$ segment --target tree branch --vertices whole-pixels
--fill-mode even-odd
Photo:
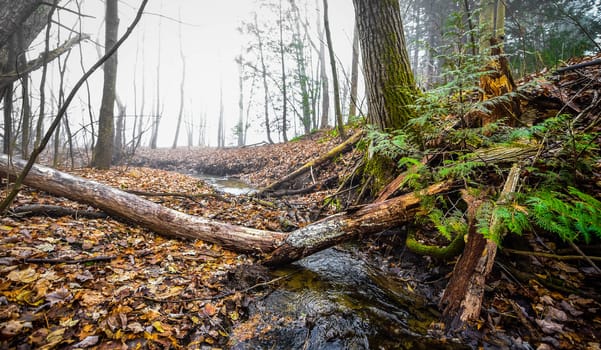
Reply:
[[[0,76],[0,90],[19,79],[23,76],[42,67],[43,65],[52,61],[71,49],[74,46],[82,41],[91,38],[86,34],[82,34],[70,39],[63,43],[62,45],[51,51],[46,56],[44,53],[40,54],[38,58],[28,62],[24,65],[18,67],[15,71],[4,74]]]

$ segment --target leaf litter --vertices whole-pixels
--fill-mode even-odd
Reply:
[[[168,239],[141,228],[112,219],[88,219],[80,217],[9,216],[0,219],[0,348],[39,349],[65,348],[202,349],[230,347],[232,338],[248,339],[268,333],[271,327],[259,322],[256,315],[248,315],[247,307],[259,289],[248,289],[265,282],[269,275],[258,269],[254,256],[240,255],[200,241],[193,242]],[[145,192],[150,200],[183,212],[261,229],[288,231],[302,226],[337,209],[323,205],[324,198],[333,193],[333,189],[267,202],[244,196],[235,197],[219,193],[202,181],[180,173],[199,173],[220,168],[218,175],[233,175],[259,187],[281,177],[332,146],[337,139],[320,135],[289,144],[218,150],[197,149],[159,150],[155,154],[143,149],[133,162],[136,166],[102,171],[83,168],[68,171],[125,190]],[[595,286],[584,264],[573,264],[535,257],[522,258],[500,255],[498,267],[490,280],[479,332],[472,339],[486,340],[498,348],[534,343],[537,349],[599,348],[601,321],[598,293],[590,290]],[[363,250],[373,264],[392,277],[403,278],[414,276],[407,271],[421,269],[421,280],[438,280],[439,289],[418,283],[413,286],[435,306],[449,268],[432,267],[434,262],[426,257],[409,266],[397,235],[368,239]],[[82,211],[94,210],[87,206],[25,187],[16,200],[15,207],[27,204],[54,204]],[[361,153],[352,151],[302,180],[307,183],[336,174],[346,175]],[[552,280],[557,275],[568,288],[561,292],[539,281]],[[443,337],[432,324],[428,336]],[[533,272],[518,280],[519,271]],[[186,194],[161,196],[155,193]]]

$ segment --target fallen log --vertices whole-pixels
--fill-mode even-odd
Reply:
[[[289,174],[261,189],[259,191],[256,195],[263,195],[276,190],[284,184],[295,179],[313,168],[321,165],[342,153],[351,149],[351,147],[361,139],[363,135],[363,131],[358,131],[344,142],[333,148],[325,154],[304,164],[304,165]]]
[[[385,230],[411,221],[413,217],[419,209],[422,196],[438,194],[448,190],[452,187],[453,183],[449,181],[432,185],[421,191],[405,194],[385,201],[368,204],[353,212],[346,212],[334,215],[292,232],[288,235],[279,247],[272,252],[263,262],[267,265],[277,265],[293,261],[361,235],[381,232]]]
[[[149,229],[159,234],[175,238],[196,239],[218,244],[225,248],[242,252],[257,252],[272,251],[284,237],[284,233],[265,231],[242,227],[185,214],[137,196],[100,183],[58,171],[51,168],[34,164],[24,180],[25,185],[95,207],[116,218],[121,218]],[[10,159],[4,153],[0,158],[0,172],[7,175],[14,176],[24,169],[26,162],[20,159]]]
[[[289,196],[300,195],[317,191],[320,191],[329,187],[338,182],[338,174],[321,181],[313,184],[307,187],[299,189],[283,190],[278,190],[269,194],[272,197],[280,197]]]
[[[452,333],[462,330],[467,325],[474,323],[478,318],[480,314],[486,279],[492,269],[497,251],[497,243],[493,240],[484,238],[476,229],[477,219],[477,209],[482,203],[482,199],[471,199],[469,205],[468,213],[469,221],[468,236],[464,252],[458,261],[441,299],[440,305],[443,309],[443,316],[448,331]],[[519,181],[520,167],[514,163],[508,175],[502,191],[497,201],[498,204],[503,204],[516,189]],[[491,232],[499,232],[499,241],[503,236],[503,232],[500,232],[498,218],[493,215],[489,223]]]
[[[61,172],[57,170],[39,165],[34,165],[23,181],[25,185],[95,207],[114,217],[134,223],[168,237],[184,239],[197,239],[220,245],[224,248],[239,252],[269,254],[264,262],[270,265],[274,265],[292,262],[321,250],[366,234],[377,233],[389,228],[411,221],[418,208],[422,196],[440,193],[453,187],[451,182],[438,183],[418,192],[410,193],[381,202],[367,205],[359,209],[334,215],[290,233],[261,230],[243,227],[182,213],[134,195],[100,183]],[[0,155],[0,174],[15,176],[25,167],[26,162],[19,159],[11,159],[6,155]]]

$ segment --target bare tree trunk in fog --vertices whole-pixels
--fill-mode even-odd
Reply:
[[[236,129],[237,135],[237,144],[239,147],[245,145],[245,134],[244,113],[244,68],[241,54],[237,60],[239,71],[239,101],[238,99],[239,114],[238,121]]]
[[[330,102],[329,89],[329,85],[326,67],[325,50],[324,32],[322,29],[322,17],[319,9],[320,7],[319,0],[316,0],[317,18],[317,28],[319,35],[320,40],[319,51],[319,57],[320,75],[322,98],[321,115],[320,124],[320,128],[323,129],[327,127],[329,122],[329,108]]]
[[[102,99],[99,117],[98,136],[98,140],[94,149],[93,166],[100,169],[106,169],[110,168],[112,161],[114,143],[114,108],[116,96],[117,63],[117,53],[115,53],[104,63],[104,79]],[[105,53],[109,51],[116,43],[118,38],[118,27],[119,23],[118,12],[118,0],[106,0],[105,29]]]
[[[186,65],[185,56],[184,56],[182,40],[181,23],[179,25],[179,36],[180,56],[182,63],[182,74],[180,86],[180,104],[176,129],[174,140],[172,145],[172,149],[175,149],[177,146],[181,125],[183,117],[184,107],[184,93],[185,85]],[[181,15],[180,18],[181,21]]]
[[[13,118],[12,114],[13,110],[13,83],[9,83],[4,89],[3,94],[3,112],[4,120],[3,149],[3,153],[8,154],[12,154],[13,122]],[[16,35],[13,35],[6,39],[8,41],[5,46],[8,51],[8,58],[5,66],[3,70],[5,72],[9,72],[16,69]]]
[[[340,96],[338,80],[337,75],[336,64],[332,40],[329,26],[328,11],[328,5],[327,0],[323,0],[324,8],[324,25],[329,53],[330,59],[330,63],[332,71],[332,78],[334,90],[334,99],[337,129],[341,138],[345,139],[346,138],[342,116],[340,101]]]
[[[357,115],[357,103],[358,105],[357,96],[358,86],[359,46],[359,38],[356,23],[354,27],[353,38],[352,56],[351,69],[350,96],[349,109],[349,118]]]
[[[117,116],[115,127],[114,147],[113,156],[113,160],[118,163],[122,160],[125,153],[125,145],[126,111],[126,106],[120,98],[116,94]]]
[[[224,115],[223,94],[223,89],[224,88],[220,87],[220,107],[218,125],[218,148],[223,148],[225,145],[225,139],[224,120]]]
[[[27,159],[29,155],[29,148],[31,125],[31,112],[29,96],[29,74],[24,74],[21,78],[22,95],[21,122],[22,120],[21,145],[21,155],[23,159]],[[17,30],[17,43],[18,51],[17,62],[19,62],[19,66],[25,65],[27,63],[25,42],[24,41],[24,35],[22,27]]]
[[[257,40],[258,44],[261,67],[261,73],[263,82],[264,94],[264,109],[265,125],[266,135],[269,143],[272,144],[274,143],[271,137],[270,127],[269,112],[269,92],[267,80],[267,72],[263,48],[263,42],[259,32],[257,14],[255,13],[254,17],[255,33]]]
[[[156,108],[155,113],[152,117],[152,122],[150,144],[150,149],[156,149],[157,147],[158,136],[159,126],[161,118],[161,106],[160,83],[160,74],[161,52],[162,41],[161,38],[161,27],[162,21],[159,17],[158,33],[159,31],[158,38],[157,65],[156,68]],[[161,3],[161,9],[162,7],[162,1]]]
[[[280,33],[279,41],[279,48],[281,68],[282,90],[282,129],[282,136],[284,142],[288,142],[287,133],[287,94],[287,88],[285,63],[283,35],[283,31],[284,21],[282,10],[282,0],[280,0],[279,5],[279,35]]]
[[[38,118],[36,125],[36,134],[34,143],[34,147],[37,148],[41,141],[44,127],[45,109],[45,86],[47,74],[47,67],[48,63],[46,61],[42,68],[42,73],[39,90],[40,92],[40,102]],[[45,44],[44,55],[47,55],[49,51],[50,37],[50,33],[51,25],[55,7],[53,6],[52,7],[48,14],[47,21],[47,26],[45,34]],[[53,5],[57,5],[58,0],[53,0]],[[80,48],[81,51],[81,45]]]

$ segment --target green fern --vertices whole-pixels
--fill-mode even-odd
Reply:
[[[462,211],[456,210],[453,211],[447,215],[444,214],[442,210],[434,208],[429,214],[428,217],[438,230],[446,239],[451,240],[458,235],[464,235],[467,231],[467,224]]]
[[[439,179],[459,179],[457,178],[467,179],[471,178],[475,174],[475,170],[486,165],[484,162],[478,161],[446,161],[443,167],[439,169],[437,174]]]
[[[592,234],[601,239],[601,202],[593,197],[584,193],[573,187],[569,187],[568,194],[561,193],[553,191],[541,191],[534,194],[529,197],[526,202],[529,208],[531,217],[536,225],[547,231],[555,233],[562,239],[566,241],[575,241],[582,238],[586,243],[590,243]]]

